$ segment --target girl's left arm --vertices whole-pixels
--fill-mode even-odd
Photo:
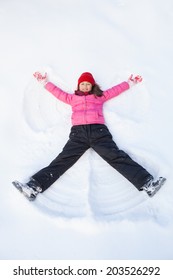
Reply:
[[[123,82],[105,91],[104,92],[104,96],[106,99],[107,100],[117,96],[123,92],[127,90],[131,87],[143,81],[142,77],[139,75],[135,76],[132,74],[131,73],[130,77],[129,77],[127,82]]]
[[[104,91],[104,96],[106,100],[108,100],[119,95],[123,92],[129,89],[130,88],[129,83],[124,81],[124,82],[121,83],[109,89]]]

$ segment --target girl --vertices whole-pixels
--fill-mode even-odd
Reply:
[[[77,90],[72,94],[68,94],[56,86],[52,83],[48,81],[47,74],[42,75],[41,73],[35,71],[34,76],[39,82],[43,84],[45,88],[57,98],[62,101],[72,106],[72,126],[69,138],[61,153],[46,167],[42,169],[32,176],[28,183],[24,184],[14,180],[13,184],[30,200],[34,200],[38,193],[44,192],[48,188],[68,169],[84,154],[87,149],[92,148],[108,163],[128,180],[140,191],[146,191],[151,198],[160,188],[164,183],[166,179],[160,176],[155,182],[152,175],[145,169],[131,158],[124,151],[120,150],[112,138],[112,136],[105,124],[103,113],[103,104],[108,100],[119,95],[130,88],[130,86],[134,85],[142,81],[141,75],[134,77],[131,75],[127,82],[125,81],[107,90],[102,91],[96,82],[92,74],[88,72],[83,73],[78,79]]]

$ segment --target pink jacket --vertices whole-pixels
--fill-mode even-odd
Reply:
[[[103,114],[103,103],[110,99],[117,96],[126,90],[129,89],[129,85],[127,82],[123,82],[103,92],[103,96],[99,97],[95,97],[93,94],[84,96],[80,96],[75,94],[70,94],[65,92],[50,82],[48,82],[45,86],[46,89],[50,92],[57,98],[62,101],[72,106],[72,125],[98,124],[104,124],[105,120]]]

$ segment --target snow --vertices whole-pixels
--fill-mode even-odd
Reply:
[[[75,0],[71,1],[63,0],[21,0],[0,2],[0,33],[1,37],[0,52],[0,75],[1,79],[0,90],[1,99],[0,114],[1,136],[0,140],[1,154],[1,174],[2,182],[0,190],[1,201],[0,206],[0,260],[33,260],[73,260],[77,259],[106,260],[144,259],[171,260],[173,256],[173,191],[172,184],[173,178],[172,169],[173,165],[172,140],[172,91],[173,5],[172,1],[148,0],[143,1],[111,0]],[[144,193],[137,190],[93,151],[89,149],[74,166],[69,170],[50,188],[38,197],[35,202],[29,202],[12,186],[11,181],[17,179],[24,182],[34,173],[51,162],[62,149],[67,140],[71,126],[71,108],[57,100],[35,81],[32,75],[36,70],[47,71],[50,80],[66,91],[72,93],[76,88],[77,79],[82,72],[90,71],[102,88],[106,89],[128,78],[131,73],[142,75],[144,79],[142,84],[136,86],[118,97],[107,102],[104,109],[107,124],[117,144],[131,156],[146,168],[156,177],[161,175],[167,177],[167,182],[155,197],[150,198]]]

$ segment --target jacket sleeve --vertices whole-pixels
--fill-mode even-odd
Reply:
[[[123,82],[109,89],[104,91],[104,96],[106,100],[104,101],[106,101],[112,98],[117,96],[123,92],[129,89],[130,87],[128,83],[129,82]]]
[[[65,102],[63,103],[71,104],[72,99],[73,95],[74,94],[70,94],[65,92],[53,84],[54,83],[49,82],[45,85],[45,89],[46,89],[51,93],[58,99],[61,101]]]

